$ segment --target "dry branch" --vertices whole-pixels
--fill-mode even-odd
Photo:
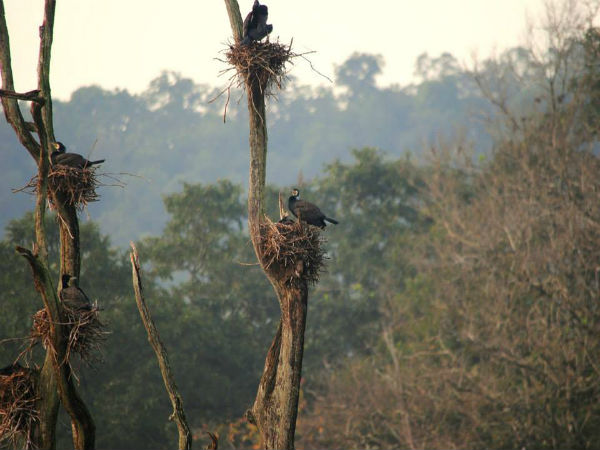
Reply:
[[[3,97],[7,98],[20,100],[31,101],[40,103],[44,104],[44,98],[39,95],[41,91],[37,90],[34,90],[23,93],[19,93],[9,90],[4,89],[0,89],[0,97]]]
[[[130,257],[132,268],[132,276],[136,302],[143,323],[148,334],[148,339],[156,354],[162,377],[173,408],[173,412],[168,420],[175,420],[178,428],[179,435],[178,450],[191,450],[192,436],[188,425],[183,407],[183,401],[178,391],[170,365],[167,352],[161,340],[157,329],[154,323],[144,298],[141,277],[141,269],[136,248],[132,241],[131,245],[132,250]]]

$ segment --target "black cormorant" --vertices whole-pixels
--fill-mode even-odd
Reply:
[[[252,10],[246,17],[243,23],[243,36],[242,45],[247,45],[254,41],[259,41],[272,32],[273,26],[267,23],[268,13],[268,7],[265,5],[260,5],[258,0],[255,0],[253,6]]]
[[[59,296],[64,305],[72,309],[79,310],[91,310],[91,302],[85,293],[73,283],[77,279],[68,274],[63,274],[61,290]]]
[[[81,155],[76,153],[70,153],[66,152],[66,147],[60,142],[54,142],[53,145],[56,150],[51,155],[51,159],[52,165],[61,165],[75,168],[84,169],[92,166],[93,165],[102,163],[106,160],[89,161]]]
[[[338,224],[337,220],[328,217],[315,205],[304,200],[300,200],[300,195],[299,190],[294,188],[291,195],[288,200],[288,209],[297,217],[301,220],[309,224],[323,228],[326,226],[325,220],[333,224]]]

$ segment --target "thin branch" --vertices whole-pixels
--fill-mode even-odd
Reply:
[[[173,412],[168,420],[175,420],[179,431],[179,450],[187,450],[191,449],[192,437],[185,415],[183,407],[183,401],[178,391],[170,365],[167,352],[161,340],[148,308],[144,299],[141,276],[141,268],[139,263],[139,259],[135,245],[131,242],[132,251],[130,257],[132,268],[132,276],[136,302],[143,323],[148,334],[148,339],[156,354],[163,380],[173,408]]]

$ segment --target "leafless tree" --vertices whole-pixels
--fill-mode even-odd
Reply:
[[[37,196],[35,219],[36,242],[32,251],[18,246],[17,251],[26,258],[32,268],[35,286],[42,298],[49,326],[49,339],[46,348],[46,356],[36,384],[38,401],[36,407],[39,418],[38,426],[30,432],[30,443],[33,447],[49,449],[55,448],[55,431],[59,403],[63,405],[71,418],[74,448],[79,449],[89,449],[94,447],[95,437],[95,425],[87,408],[77,391],[68,357],[68,331],[65,324],[63,307],[58,300],[58,291],[49,274],[44,222],[48,193],[60,219],[60,274],[68,274],[78,277],[80,269],[79,230],[76,205],[59,190],[48,190],[51,144],[55,141],[52,116],[52,103],[49,79],[50,61],[54,22],[55,0],[46,0],[44,4],[44,20],[40,28],[40,44],[38,62],[38,88],[25,94],[15,93],[11,62],[10,45],[3,0],[0,0],[0,61],[2,81],[2,105],[7,120],[13,128],[19,140],[35,161],[38,167],[36,192]],[[31,114],[34,123],[26,121],[17,100],[31,101]]]
[[[273,43],[253,43],[249,45],[240,45],[242,38],[242,20],[237,0],[225,0],[235,42],[228,56],[231,63],[235,66],[247,93],[250,131],[250,169],[248,199],[248,218],[249,230],[254,249],[259,262],[276,293],[281,309],[281,318],[276,334],[268,351],[255,402],[247,414],[249,421],[256,424],[259,430],[264,448],[273,449],[293,449],[300,388],[309,283],[315,281],[322,257],[318,232],[300,224],[294,225],[274,224],[264,217],[264,200],[267,148],[267,122],[265,106],[265,96],[271,82],[280,86],[276,76],[291,54],[289,48]]]

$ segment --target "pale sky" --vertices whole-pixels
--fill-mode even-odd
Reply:
[[[271,37],[288,44],[293,37],[293,49],[298,53],[313,50],[318,52],[308,56],[319,71],[333,78],[335,65],[343,63],[352,52],[357,51],[383,55],[386,64],[379,82],[383,85],[395,83],[406,85],[412,81],[415,59],[424,51],[435,57],[446,51],[468,64],[474,51],[480,58],[522,43],[527,15],[536,17],[542,9],[543,0],[369,0],[365,2],[350,0],[323,0],[311,1],[269,0],[269,22],[275,27]],[[200,83],[221,86],[227,81],[217,73],[226,66],[214,60],[226,46],[231,34],[224,2],[220,0],[57,0],[51,74],[53,97],[65,100],[80,86],[95,84],[107,89],[121,88],[136,93],[143,91],[162,70],[173,70]],[[43,15],[43,0],[4,0],[10,35],[13,67],[17,91],[36,89],[36,66],[39,42],[38,31]],[[314,85],[328,83],[298,58],[292,72],[302,83]],[[253,0],[240,0],[242,18],[250,10]]]

